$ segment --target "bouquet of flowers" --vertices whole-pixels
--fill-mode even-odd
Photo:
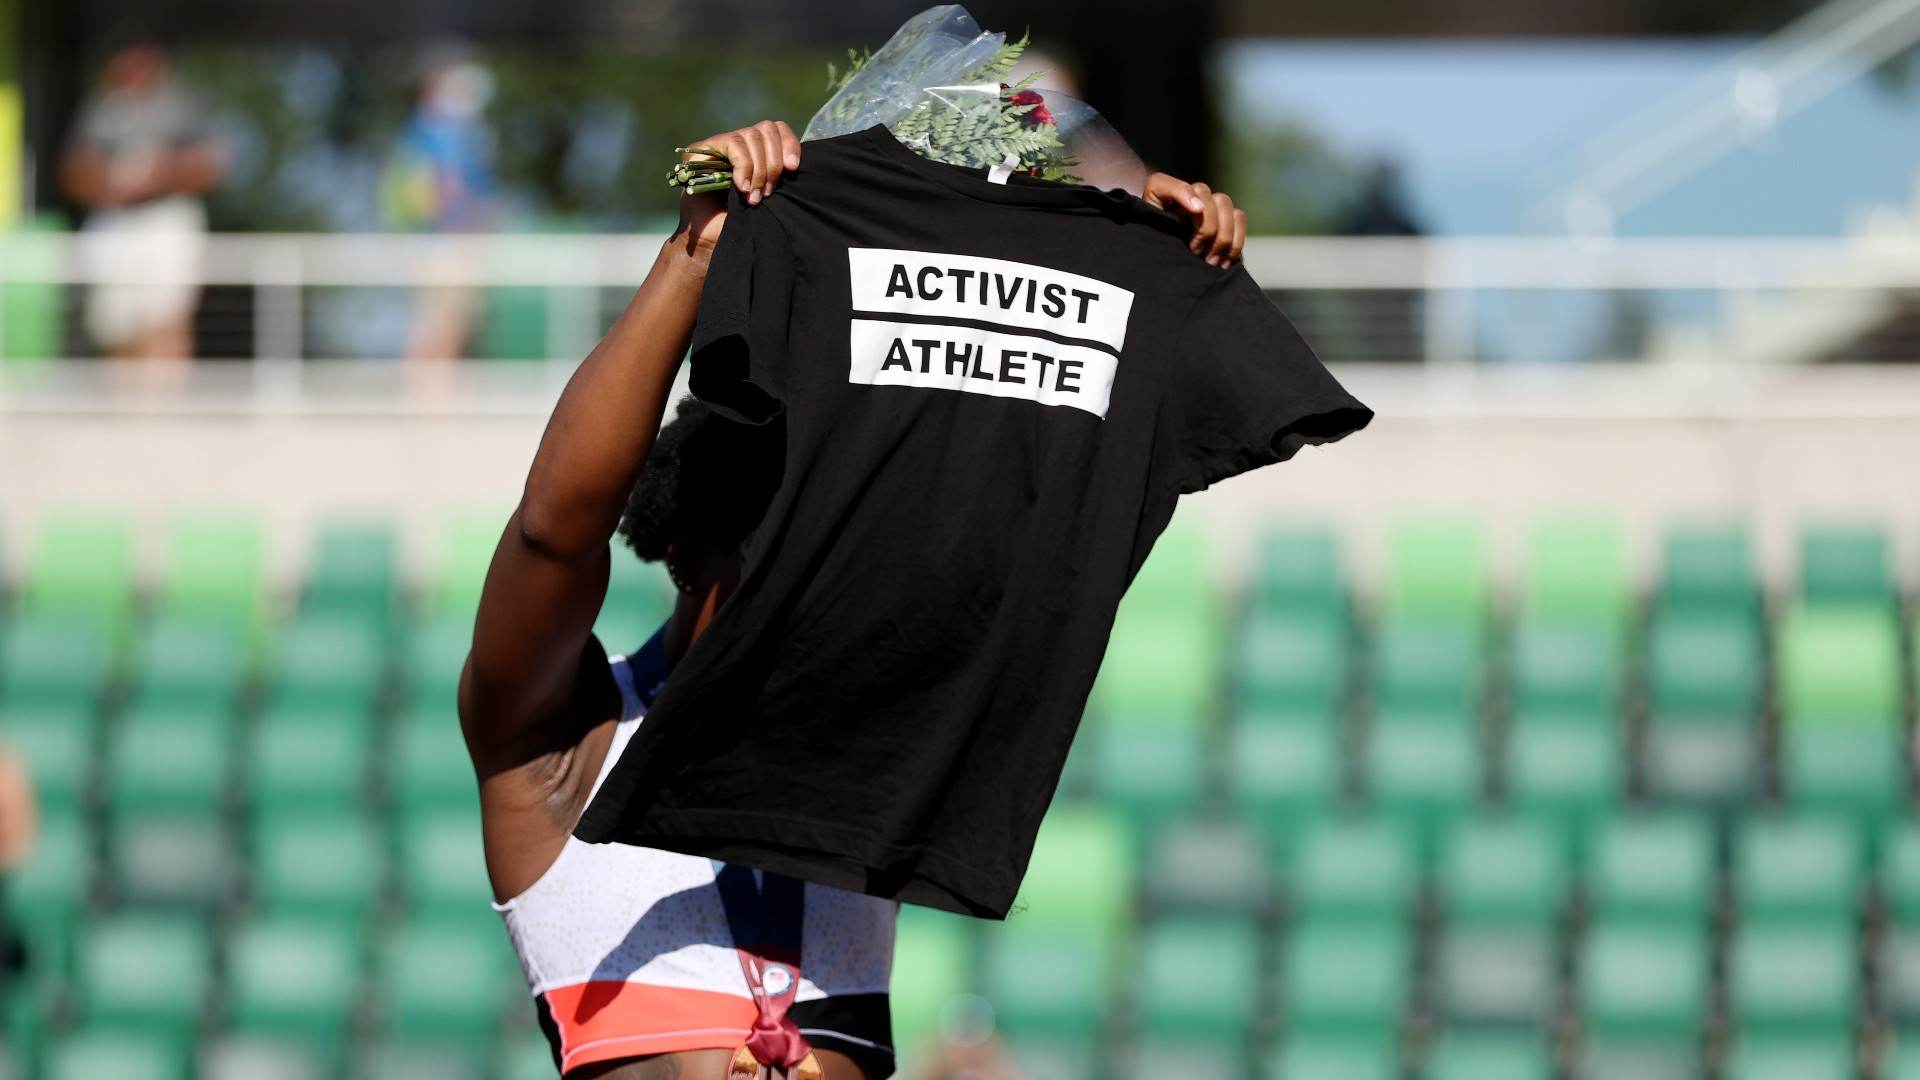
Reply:
[[[829,64],[828,97],[806,128],[802,139],[830,138],[882,124],[903,144],[932,160],[969,167],[998,167],[1051,181],[1082,183],[1075,171],[1087,156],[1095,158],[1104,181],[1137,191],[1147,172],[1095,110],[1067,96],[1035,85],[1044,73],[1037,71],[1011,85],[1005,81],[1028,47],[1028,37],[1009,42],[1004,33],[982,31],[969,13],[956,4],[933,7],[909,20],[878,50],[866,55],[849,50],[846,69]],[[694,193],[723,189],[731,179],[730,164],[711,148],[677,148],[677,152],[701,155],[674,165],[668,182]]]

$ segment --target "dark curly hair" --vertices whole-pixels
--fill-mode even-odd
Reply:
[[[723,549],[736,547],[758,524],[779,481],[784,440],[777,425],[747,425],[728,420],[691,396],[680,399],[674,419],[662,428],[631,492],[618,530],[627,545],[644,561],[664,562],[669,541],[701,543]]]

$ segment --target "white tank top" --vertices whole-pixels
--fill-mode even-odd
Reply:
[[[534,995],[593,982],[616,981],[729,993],[750,1000],[715,878],[716,864],[710,859],[619,844],[588,844],[569,836],[555,861],[533,885],[505,903],[496,903]],[[846,994],[885,993],[888,989],[897,905],[890,901],[809,883],[806,887],[799,1001]],[[637,674],[629,657],[611,659],[624,708],[593,786],[596,791],[630,741],[658,684],[635,686],[636,679],[653,682],[651,674]]]

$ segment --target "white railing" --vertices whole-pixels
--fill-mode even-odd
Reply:
[[[1920,45],[1920,0],[1830,0],[1798,20],[1586,142],[1569,154],[1570,166],[1548,186],[1553,193],[1532,209],[1534,219],[1548,228],[1583,233],[1607,233],[1613,223],[1889,59]]]
[[[1836,338],[1890,320],[1920,287],[1920,239],[1900,236],[1826,240],[1574,240],[1554,238],[1370,239],[1257,238],[1247,246],[1247,266],[1331,360],[1630,359],[1764,362],[1809,359],[1920,359],[1920,342],[1892,338],[1891,356],[1847,356]],[[467,236],[222,234],[208,237],[200,284],[243,296],[221,324],[229,355],[249,356],[262,368],[296,369],[311,356],[312,324],[320,318],[312,297],[326,289],[410,290],[438,286],[539,289],[544,332],[540,358],[571,364],[601,334],[629,290],[643,278],[663,238],[656,236],[509,235]],[[41,285],[35,317],[61,319],[64,342],[80,338],[71,315],[89,285],[167,284],[138,266],[104,270],[87,258],[83,237],[55,233],[0,236],[0,319],[24,317],[21,286]],[[1595,346],[1571,341],[1580,318],[1600,328],[1626,299],[1640,305],[1641,343],[1616,356],[1619,336],[1590,329]]]

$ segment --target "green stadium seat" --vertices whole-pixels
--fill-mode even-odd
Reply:
[[[363,1080],[486,1080],[490,1075],[478,1047],[442,1039],[427,1041],[384,1039],[373,1043],[363,1050],[358,1075]]]
[[[1797,808],[1851,815],[1875,824],[1894,815],[1906,803],[1907,775],[1899,728],[1832,728],[1791,729],[1783,733],[1782,780],[1788,798]]]
[[[1197,721],[1215,708],[1224,675],[1223,646],[1219,623],[1177,614],[1168,618],[1138,602],[1123,601],[1121,616],[1114,625],[1091,699],[1095,715],[1111,715],[1122,712],[1149,713]]]
[[[1096,795],[1106,804],[1129,815],[1138,824],[1146,825],[1177,816],[1194,808],[1207,788],[1204,749],[1198,727],[1167,727],[1152,719],[1138,723],[1111,717],[1093,735],[1092,779]]]
[[[1908,820],[1889,833],[1885,841],[1881,862],[1881,888],[1886,922],[1879,970],[1886,1008],[1907,1033],[1910,1044],[1905,1050],[1905,1057],[1920,1071],[1920,1041],[1913,1038],[1914,1031],[1920,1030],[1920,826]],[[1904,1078],[1905,1072],[1894,1076]]]
[[[1833,527],[1810,528],[1802,534],[1800,546],[1801,595],[1809,604],[1832,605],[1868,605],[1884,608],[1890,604],[1896,591],[1891,572],[1889,536],[1877,527]]]
[[[973,944],[978,928],[974,919],[918,905],[902,905],[896,925],[893,974],[889,991],[893,1040],[903,1061],[908,1059],[932,1036],[944,1011],[973,986]],[[986,927],[988,935],[1005,934],[1010,924],[1004,922]],[[1043,970],[1048,977],[1064,973]],[[1075,1000],[1091,1000],[1073,993]],[[546,1067],[552,1072],[551,1058]],[[1035,939],[1046,940],[1044,933]]]
[[[114,1030],[91,1030],[68,1035],[56,1041],[48,1053],[42,1080],[185,1080],[187,1073],[186,1051],[183,1042],[155,1033],[142,1033]]]
[[[1245,1040],[1255,1021],[1260,974],[1258,928],[1252,918],[1182,916],[1165,919],[1147,927],[1140,945],[1142,957],[1138,981],[1140,1026],[1147,1035],[1197,1037],[1209,1040]]]
[[[1242,707],[1280,707],[1323,716],[1335,715],[1344,696],[1349,663],[1348,631],[1343,616],[1324,612],[1264,612],[1256,607],[1242,629],[1238,641],[1238,699]]]
[[[1260,912],[1269,900],[1267,848],[1260,831],[1247,821],[1192,818],[1173,822],[1158,831],[1150,845],[1144,873],[1144,888],[1148,903],[1156,908],[1221,912]]]
[[[180,815],[144,811],[117,818],[110,828],[108,851],[108,881],[113,895],[121,901],[136,905],[214,909],[228,902],[237,869],[224,826],[217,818],[200,814]]]
[[[1131,895],[1137,878],[1134,839],[1122,819],[1110,812],[1080,807],[1055,807],[1043,822],[1015,908],[1019,915],[986,929],[982,967],[982,989],[1013,1034],[1087,1035],[1099,1021],[1117,980],[1111,979],[1121,932],[1132,919]]]
[[[1844,725],[1892,727],[1897,721],[1900,699],[1897,627],[1889,612],[1864,608],[1803,608],[1787,612],[1780,630],[1779,673],[1783,717],[1787,726]]]
[[[1716,897],[1714,838],[1706,820],[1694,814],[1623,815],[1607,822],[1598,835],[1588,866],[1590,904],[1602,917],[1666,922],[1686,926],[1703,925]]]
[[[1384,924],[1404,918],[1420,886],[1420,863],[1411,831],[1402,824],[1381,816],[1331,818],[1306,824],[1292,841],[1291,850],[1284,862],[1284,884],[1293,911],[1317,919],[1355,919]]]
[[[1654,796],[1666,804],[1732,808],[1758,797],[1761,785],[1760,734],[1756,724],[1727,725],[1686,723],[1655,716],[1648,727],[1647,762],[1648,787]]]
[[[1244,1043],[1202,1039],[1189,1036],[1149,1036],[1137,1040],[1130,1051],[1119,1055],[1117,1075],[1125,1080],[1152,1080],[1172,1076],[1236,1077],[1245,1075],[1249,1065]]]
[[[1269,1059],[1261,1075],[1264,1080],[1395,1080],[1400,1076],[1397,1048],[1390,1040],[1321,1036],[1308,1033],[1287,1038]]]
[[[1253,591],[1255,607],[1267,612],[1296,612],[1343,616],[1347,609],[1347,581],[1337,539],[1328,529],[1291,527],[1266,531],[1259,540]]]
[[[255,725],[259,732],[280,728],[321,728],[351,732],[355,737],[377,740],[377,711],[363,703],[295,697],[286,698],[270,695],[263,704]],[[447,708],[453,708],[450,699]]]
[[[396,733],[391,789],[395,798],[406,811],[447,809],[456,810],[478,805],[478,781],[460,729],[452,724],[430,725],[414,723],[402,726]]]
[[[1311,917],[1295,924],[1284,943],[1280,970],[1282,1006],[1294,1032],[1376,1038],[1387,1044],[1396,1028],[1412,987],[1413,950],[1404,922],[1370,924],[1346,919],[1323,920]]]
[[[16,371],[50,364],[70,354],[66,341],[68,322],[68,287],[59,282],[66,236],[70,231],[60,213],[43,211],[15,221],[9,228],[10,281],[0,286],[0,365],[11,365]]]
[[[1660,599],[1663,606],[1676,611],[1707,613],[1753,618],[1759,610],[1760,588],[1753,569],[1748,535],[1739,527],[1694,526],[1673,529],[1666,537],[1663,580]]]
[[[217,618],[251,630],[264,613],[265,546],[263,533],[256,521],[241,517],[208,515],[182,518],[171,529],[160,600],[161,610],[173,614]]]
[[[1903,823],[1886,838],[1881,860],[1882,890],[1890,918],[1899,923],[1920,926],[1920,823],[1909,821]]]
[[[1744,919],[1753,920],[1811,920],[1825,922],[1851,919],[1860,909],[1868,882],[1860,835],[1837,818],[1798,815],[1757,818],[1742,822],[1736,831],[1733,867],[1736,901]]]
[[[1901,1041],[1893,1047],[1882,1073],[1884,1080],[1920,1080],[1920,1045],[1916,1045],[1909,1039]]]
[[[1132,888],[1139,879],[1135,840],[1124,819],[1101,809],[1058,806],[1047,814],[1038,835],[1015,906],[1022,909],[1022,919],[1030,924],[1062,928],[1080,927],[1101,935],[1114,936],[1133,919]]]
[[[374,982],[378,1011],[387,1032],[414,1038],[443,1038],[477,1046],[496,1030],[506,1009],[525,989],[509,943],[497,927],[465,922],[412,921],[390,931],[381,945]]]
[[[609,654],[624,654],[640,648],[671,615],[678,594],[662,569],[639,561],[630,551],[616,541],[611,554],[609,587],[594,631]]]
[[[1588,1038],[1579,1049],[1575,1074],[1581,1080],[1697,1080],[1706,1075],[1699,1046],[1693,1040],[1685,1043]]]
[[[1448,832],[1441,845],[1436,881],[1447,920],[1439,939],[1436,968],[1437,997],[1443,1016],[1460,1023],[1543,1023],[1552,1005],[1554,978],[1553,929],[1567,893],[1568,871],[1563,841],[1554,828],[1539,820],[1508,815],[1467,820]]]
[[[1517,721],[1509,733],[1507,794],[1514,807],[1526,815],[1553,822],[1577,839],[1585,837],[1592,827],[1611,813],[1625,788],[1626,756],[1619,731],[1612,727],[1521,722]]]
[[[69,811],[45,813],[41,821],[38,836],[24,864],[11,875],[2,896],[6,910],[26,939],[34,943],[34,964],[40,976],[60,980],[68,973],[76,927],[89,902],[96,861],[90,838],[79,814]]]
[[[21,754],[33,783],[39,805],[48,810],[70,811],[82,805],[90,790],[98,751],[98,726],[95,721],[95,711],[85,705],[75,702],[0,706],[0,745],[11,746]]]
[[[1367,785],[1373,802],[1388,813],[1419,827],[1424,833],[1439,830],[1471,809],[1479,796],[1483,755],[1477,731],[1469,727],[1394,720],[1388,716],[1376,722],[1368,737],[1366,757]]]
[[[627,654],[638,650],[659,630],[665,620],[653,603],[634,605],[615,601],[611,596],[603,606],[594,626],[594,634],[610,657]]]
[[[1009,1056],[1022,1077],[1032,1080],[1104,1080],[1114,1074],[1114,1063],[1110,1062],[1104,1048],[1092,1037],[1070,1037],[1013,1035],[1006,1040]]]
[[[367,768],[373,745],[370,724],[316,722],[315,715],[291,711],[268,714],[251,739],[244,779],[253,808],[326,807],[349,808],[364,800],[368,789]]]
[[[1213,555],[1211,534],[1204,527],[1178,519],[1162,533],[1128,589],[1118,620],[1122,623],[1138,619],[1143,626],[1159,619],[1187,619],[1213,627],[1222,625],[1221,606],[1212,580]]]
[[[10,996],[5,1005],[4,1024],[0,1026],[0,1074],[12,1080],[20,1080],[39,1075],[50,1023],[45,1017],[47,1012],[28,993],[17,993]],[[6,329],[0,326],[0,335]]]
[[[1641,1045],[1664,1045],[1680,1052],[1691,1047],[1705,1023],[1711,998],[1711,952],[1706,923],[1639,919],[1609,914],[1604,915],[1588,929],[1580,952],[1578,990],[1583,1029],[1598,1038]]]
[[[1751,615],[1727,615],[1683,609],[1660,610],[1652,620],[1648,637],[1648,700],[1654,714],[1666,718],[1734,724],[1749,724],[1759,708],[1764,660],[1761,627]]]
[[[476,800],[473,810],[440,810],[408,815],[399,824],[399,854],[400,886],[408,911],[418,915],[454,919],[490,917],[491,893],[482,850]]]
[[[1485,652],[1483,629],[1474,623],[1447,620],[1389,618],[1381,623],[1374,649],[1374,664],[1371,676],[1373,698],[1379,708],[1418,708],[1434,706],[1472,711],[1478,708],[1484,680]]]
[[[81,937],[77,979],[82,1013],[88,1023],[123,1030],[147,1030],[175,1036],[187,1034],[196,1026],[213,990],[212,937],[204,920],[189,916],[128,913],[92,924]]]
[[[135,649],[132,683],[143,700],[172,704],[188,704],[204,708],[230,708],[247,677],[249,665],[248,645],[244,635],[228,623],[203,616],[173,616],[158,617],[140,636]]]
[[[544,1038],[537,1035],[510,1036],[499,1060],[498,1080],[553,1080],[557,1071],[550,1045]]]
[[[134,565],[130,531],[123,520],[65,514],[46,519],[37,531],[29,572],[22,589],[23,611],[36,616],[60,615],[83,619],[113,637],[120,633],[131,614],[134,597]]]
[[[1723,1075],[1726,1080],[1854,1080],[1858,1073],[1854,1042],[1850,1036],[1843,1034],[1825,1037],[1805,1038],[1751,1037],[1738,1039],[1732,1046]]]
[[[1465,522],[1432,520],[1403,523],[1390,532],[1386,589],[1386,609],[1391,615],[1420,617],[1478,626],[1485,617],[1489,592],[1483,537],[1477,527]]]
[[[1538,525],[1529,538],[1523,595],[1528,614],[1548,620],[1597,624],[1615,632],[1622,628],[1632,599],[1623,539],[1618,529],[1605,522],[1569,520]]]
[[[1554,1075],[1552,1062],[1542,1038],[1528,1035],[1474,1034],[1449,1032],[1439,1039],[1433,1049],[1424,1080],[1547,1080]]]
[[[4,687],[9,705],[45,704],[96,705],[113,672],[112,646],[106,629],[64,613],[51,615],[18,615],[0,627],[0,686]]]
[[[1447,915],[1452,921],[1502,925],[1535,925],[1551,923],[1565,904],[1570,876],[1563,838],[1543,821],[1510,815],[1465,820],[1446,835],[1441,846],[1436,880]]]
[[[1549,710],[1580,716],[1610,718],[1617,711],[1623,677],[1622,636],[1618,624],[1608,621],[1576,622],[1527,618],[1515,626],[1512,647],[1512,694],[1516,709],[1543,713]]]
[[[381,829],[363,813],[349,810],[329,812],[284,811],[261,816],[253,826],[250,864],[253,897],[261,910],[270,914],[335,919],[360,926],[383,894],[388,857]]]
[[[460,675],[472,642],[473,624],[471,612],[431,617],[416,623],[409,631],[405,639],[406,680],[410,699],[416,703],[425,700],[452,702],[457,691]]]
[[[1339,731],[1333,722],[1264,724],[1242,718],[1228,732],[1229,747],[1224,764],[1233,801],[1243,814],[1277,829],[1330,806],[1339,795],[1342,770]]]
[[[277,632],[271,678],[277,700],[336,704],[364,708],[372,702],[384,682],[388,650],[378,625],[352,616],[300,617]]]
[[[1877,972],[1882,1010],[1911,1037],[1920,1025],[1920,929],[1907,920],[1895,920],[1888,926],[1879,943]]]
[[[458,517],[447,524],[442,535],[435,583],[431,593],[433,611],[437,614],[462,617],[470,623],[476,611],[486,572],[509,516],[505,512],[488,514],[476,513]]]
[[[1733,1022],[1746,1033],[1770,1035],[1842,1035],[1851,1032],[1859,1000],[1859,965],[1852,922],[1835,919],[1787,924],[1744,924],[1736,933],[1729,951],[1728,998]]]
[[[225,796],[230,763],[231,719],[224,711],[210,712],[195,708],[143,708],[122,718],[118,731],[109,741],[106,768],[107,805],[116,813],[141,813],[151,811],[210,816],[219,813]]]
[[[345,1032],[360,994],[362,952],[356,931],[331,921],[272,916],[252,919],[234,928],[228,936],[226,955],[226,1002],[231,1026],[238,1032],[326,1041],[336,1040]]]
[[[1114,942],[1109,935],[1052,926],[1034,926],[1017,917],[1005,923],[986,927],[980,968],[982,993],[995,1009],[1001,1027],[1011,1036],[1055,1039],[1093,1036],[1111,1007],[1116,985]],[[897,959],[895,971],[908,974]]]
[[[353,523],[341,521],[323,524],[316,536],[312,559],[300,600],[300,611],[303,616],[356,616],[383,624],[391,617],[396,593],[396,539],[390,527],[380,523]]]
[[[320,1080],[338,1073],[337,1054],[309,1040],[230,1035],[217,1037],[202,1045],[198,1075],[203,1080]],[[549,1058],[548,1071],[553,1072]]]
[[[1500,925],[1467,923],[1445,927],[1438,933],[1434,965],[1434,995],[1439,1015],[1447,1022],[1478,1027],[1538,1027],[1552,1019],[1556,978],[1553,932],[1545,925]]]

